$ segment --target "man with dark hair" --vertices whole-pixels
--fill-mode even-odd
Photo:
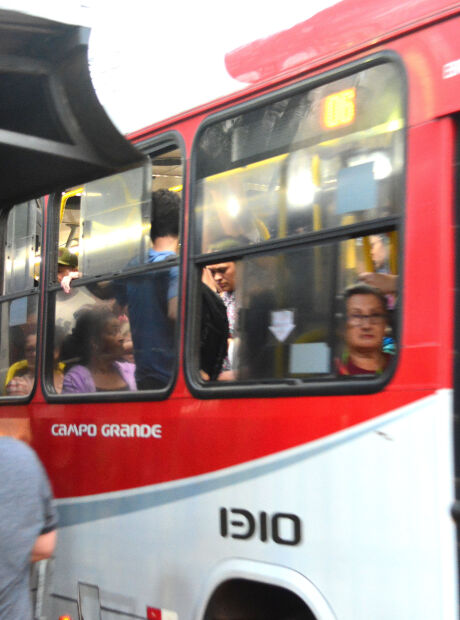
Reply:
[[[229,331],[229,351],[223,362],[222,371],[219,376],[219,380],[235,380],[235,373],[232,361],[232,344],[236,334],[236,320],[237,316],[236,295],[236,265],[234,261],[224,261],[216,264],[207,265],[207,269],[210,274],[221,297],[225,305],[227,312]],[[210,245],[208,251],[212,252],[225,250],[229,250],[249,244],[249,240],[242,236],[237,237],[225,237]]]
[[[391,357],[388,353],[383,352],[382,347],[388,322],[387,302],[385,296],[380,290],[364,284],[356,284],[346,289],[344,295],[344,323],[345,327],[344,339],[346,347],[341,360],[336,360],[336,365],[340,375],[373,375],[382,373],[387,366]]]
[[[48,478],[38,458],[32,449],[23,442],[11,437],[3,436],[0,430],[0,475],[1,479],[0,496],[0,620],[32,620],[29,577],[30,571],[30,563],[50,557],[55,548],[57,519]]]
[[[126,306],[130,323],[136,367],[136,379],[138,390],[163,388],[169,381],[172,373],[174,360],[174,323],[177,317],[178,267],[173,266],[168,269],[150,272],[115,281],[113,285],[115,297],[120,306]],[[150,233],[152,245],[150,249],[147,262],[153,264],[176,258],[178,247],[180,200],[179,194],[166,190],[159,190],[152,193],[151,229]]]
[[[180,198],[177,193],[166,190],[158,190],[152,193],[151,222],[150,237],[154,245],[156,239],[172,236],[176,239],[176,246],[179,233],[179,224]]]

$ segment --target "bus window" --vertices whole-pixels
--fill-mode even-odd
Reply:
[[[38,288],[39,280],[43,206],[41,200],[33,200],[15,206],[8,212],[7,219],[5,244],[3,252],[3,299],[0,305],[1,336],[0,353],[0,379],[2,396],[11,396],[24,397],[30,395],[35,381],[35,370],[37,335]]]
[[[402,209],[403,184],[404,120],[403,83],[397,66],[386,62],[336,80],[277,99],[214,123],[208,121],[200,132],[196,148],[196,186],[192,228],[196,281],[204,266],[214,279],[215,289],[228,307],[230,330],[228,353],[218,382],[198,381],[202,388],[224,386],[224,380],[253,385],[258,382],[298,386],[312,381],[321,385],[344,380],[335,363],[347,348],[342,327],[343,297],[348,286],[359,283],[377,285],[387,279],[397,284],[397,228]],[[393,354],[397,348],[390,315],[396,302],[396,290],[381,298],[390,311],[373,311],[372,316],[382,315],[382,330]],[[231,263],[234,276],[231,290],[225,288],[223,266]],[[196,330],[191,329],[190,344],[196,350],[198,338]],[[201,369],[191,371],[197,381]]]
[[[395,66],[386,63],[325,85],[281,99],[208,126],[202,131],[196,152],[195,252],[206,253],[214,242],[222,237],[244,235],[251,244],[351,225],[398,214],[402,197],[401,182],[403,155],[403,106],[401,78]]]
[[[48,338],[47,376],[53,392],[60,394],[91,394],[107,392],[131,393],[140,390],[157,390],[163,393],[171,384],[175,370],[179,232],[182,180],[182,156],[178,148],[167,148],[152,154],[144,165],[64,192],[54,215],[59,211],[55,272],[49,287],[49,307],[54,316],[54,334]]]

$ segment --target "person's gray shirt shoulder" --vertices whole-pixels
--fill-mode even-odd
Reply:
[[[40,461],[34,451],[23,442],[9,437],[0,437],[0,620],[12,620],[18,618],[25,620],[32,617],[29,587],[29,573],[31,552],[37,537],[56,529],[57,517],[51,489],[48,478]]]

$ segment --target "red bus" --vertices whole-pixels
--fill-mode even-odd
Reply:
[[[231,620],[458,618],[457,494],[458,428],[454,425],[458,402],[457,326],[460,78],[460,4],[437,0],[410,2],[344,0],[290,29],[227,54],[227,72],[247,85],[238,92],[158,123],[129,136],[143,161],[126,158],[104,178],[59,179],[45,206],[36,199],[12,207],[4,216],[1,364],[5,426],[23,418],[52,480],[59,507],[60,525],[57,554],[37,596],[45,617]],[[203,274],[207,274],[227,303],[231,330],[224,374],[212,375],[203,366]],[[152,234],[159,221],[150,205],[161,189],[180,206],[179,231]],[[62,273],[75,272],[69,292],[62,290]],[[157,238],[174,238],[176,246],[156,247]],[[366,366],[371,349],[379,365]]]

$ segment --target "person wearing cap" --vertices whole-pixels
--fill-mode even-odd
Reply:
[[[78,257],[70,252],[67,248],[63,247],[59,248],[58,255],[58,269],[57,276],[58,282],[61,282],[63,278],[73,272],[77,271],[78,267]]]

